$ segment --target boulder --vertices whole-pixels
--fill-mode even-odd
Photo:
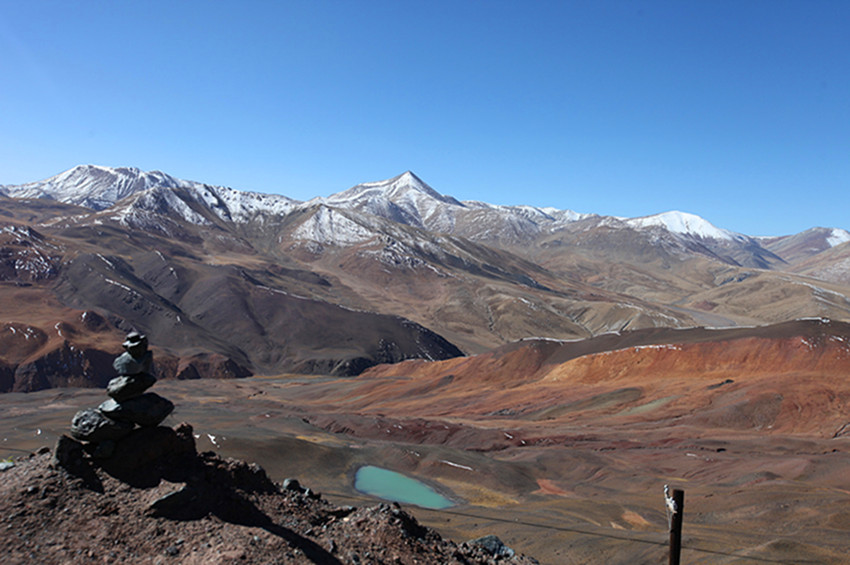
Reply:
[[[60,467],[68,469],[81,465],[84,455],[83,445],[79,442],[65,435],[61,435],[57,441],[54,451],[54,455],[50,465],[55,468]]]
[[[300,483],[297,479],[293,478],[286,478],[282,484],[283,490],[288,491],[292,491],[300,493],[303,493],[304,489],[301,487]]]
[[[111,399],[104,402],[97,409],[108,417],[118,421],[148,427],[158,426],[173,410],[174,406],[172,402],[154,393],[146,393],[121,402]]]
[[[138,357],[135,357],[128,352],[123,353],[116,358],[113,363],[113,367],[119,375],[134,375],[142,373],[150,373],[152,362],[152,352],[147,351]]]
[[[80,441],[99,442],[109,440],[118,440],[128,435],[133,428],[133,424],[123,421],[118,421],[107,416],[99,410],[93,409],[85,409],[76,413],[72,420],[70,430],[72,436]]]
[[[93,471],[86,453],[86,449],[101,444],[85,444],[63,434],[58,439],[53,452],[50,467],[54,469],[61,469],[82,480],[87,487],[103,493],[102,483]]]
[[[133,375],[123,375],[110,380],[107,386],[107,393],[110,397],[118,402],[122,402],[142,394],[156,382],[156,378],[148,373],[141,373]]]
[[[515,551],[503,543],[501,539],[494,535],[488,535],[466,542],[470,545],[478,546],[482,548],[493,557],[500,558],[500,557],[511,558],[515,556]]]

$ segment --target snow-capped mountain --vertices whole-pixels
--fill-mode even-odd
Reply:
[[[519,249],[532,245],[541,238],[556,235],[564,241],[571,241],[572,224],[583,221],[582,229],[591,229],[595,226],[617,229],[629,229],[645,234],[648,245],[663,245],[670,249],[678,249],[681,254],[701,254],[732,264],[765,268],[782,261],[748,236],[717,227],[697,215],[675,211],[634,219],[611,218],[551,208],[541,208],[525,205],[505,206],[476,201],[462,201],[440,194],[410,171],[385,181],[364,183],[326,198],[316,199],[308,203],[321,203],[333,208],[357,211],[438,233],[450,234],[494,246]],[[351,230],[341,230],[340,235],[347,239]],[[326,229],[321,239],[327,244],[328,234]]]
[[[369,228],[353,227],[364,221],[337,215],[332,210],[347,210],[434,232],[457,236],[498,247],[524,249],[547,237],[557,237],[562,246],[575,239],[574,230],[607,229],[627,229],[646,234],[647,243],[679,248],[682,253],[701,253],[729,263],[767,268],[782,261],[771,248],[748,236],[720,228],[695,214],[673,211],[640,218],[616,218],[525,205],[505,206],[476,201],[463,201],[441,194],[410,171],[384,181],[362,183],[331,196],[302,202],[284,196],[246,192],[179,179],[159,171],[145,172],[135,168],[114,168],[86,165],[77,167],[42,181],[0,188],[13,198],[46,198],[103,211],[105,217],[136,227],[169,232],[162,219],[170,217],[196,225],[227,223],[277,223],[294,212],[325,206],[324,211],[309,215],[308,224],[291,233],[293,237],[323,244],[352,245],[352,233],[358,243],[368,238]],[[817,232],[829,245],[850,238],[847,231],[835,229],[828,233]]]
[[[181,180],[159,171],[144,172],[136,168],[114,168],[91,165],[81,165],[44,180],[15,186],[1,186],[7,195],[17,198],[47,198],[70,204],[82,206],[96,210],[102,210],[111,206],[120,199],[154,187],[171,188],[196,186],[200,184]]]
[[[441,194],[410,171],[384,181],[362,183],[331,196],[302,202],[279,195],[255,193],[179,179],[159,171],[145,172],[135,168],[113,168],[90,165],[82,165],[42,181],[13,186],[0,186],[0,190],[12,198],[45,198],[102,211],[111,219],[134,225],[150,225],[150,214],[165,216],[169,214],[196,225],[224,222],[244,223],[277,221],[294,212],[320,206],[366,214],[434,232],[454,235],[497,246],[527,246],[541,237],[568,232],[573,224],[580,222],[583,230],[599,227],[647,232],[650,240],[658,241],[658,233],[669,234],[696,250],[703,246],[725,257],[757,252],[764,257],[749,263],[764,267],[780,259],[773,255],[775,248],[799,247],[798,242],[805,239],[813,252],[850,240],[850,233],[844,230],[819,228],[784,238],[757,239],[721,228],[694,214],[674,211],[638,218],[615,218],[525,205],[505,206],[476,201],[463,201]],[[305,228],[295,233],[302,237],[315,232],[326,245],[339,230],[342,245],[350,244],[348,231],[325,228],[317,231]],[[333,214],[323,211],[315,219],[327,223]],[[812,238],[821,242],[812,245]]]
[[[241,191],[180,179],[159,171],[144,172],[136,168],[114,168],[91,165],[81,165],[45,180],[21,185],[8,185],[0,187],[8,196],[16,198],[42,198],[85,207],[98,211],[109,209],[110,218],[126,222],[143,215],[145,211],[162,214],[171,211],[191,223],[201,225],[209,223],[207,210],[223,221],[246,222],[260,216],[273,216],[284,215],[301,203],[284,196]]]
[[[440,194],[411,172],[408,171],[398,176],[384,181],[363,183],[329,197],[317,199],[310,202],[321,202],[334,207],[358,210],[417,227],[425,227],[443,224],[453,216],[458,209],[463,209],[465,205],[451,197]]]
[[[420,207],[423,200],[437,201],[452,205],[462,206],[462,204],[453,197],[440,194],[411,171],[407,171],[397,176],[386,180],[362,183],[342,192],[335,194],[331,199],[338,202],[347,199],[358,199],[366,195],[386,197],[398,202],[411,201],[416,208]]]
[[[561,225],[591,216],[570,211],[528,206],[500,206],[477,201],[459,201],[453,197],[440,194],[414,174],[409,171],[385,181],[363,183],[327,198],[315,199],[308,203],[320,202],[333,207],[359,211],[435,232],[456,235],[483,242],[502,243],[520,243]]]
[[[762,268],[768,268],[783,261],[780,257],[762,247],[756,239],[739,233],[717,227],[703,218],[694,214],[678,211],[670,211],[664,213],[643,217],[624,220],[624,224],[640,232],[652,233],[659,230],[664,234],[679,240],[687,252],[703,253],[731,264]]]
[[[644,228],[658,227],[663,228],[672,233],[703,239],[711,239],[733,241],[744,241],[748,238],[742,234],[719,228],[699,216],[689,213],[678,211],[670,211],[654,215],[626,220],[626,224],[637,229]]]

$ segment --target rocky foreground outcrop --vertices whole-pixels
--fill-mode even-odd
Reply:
[[[364,508],[335,506],[293,480],[275,484],[258,465],[221,457],[212,452],[197,453],[192,428],[184,423],[173,429],[165,426],[138,428],[118,443],[111,458],[92,457],[93,446],[63,435],[54,450],[46,449],[0,466],[0,554],[6,564],[38,563],[43,564],[75,563],[298,564],[304,563],[333,564],[532,564],[535,559],[516,555],[492,538],[459,544],[444,539],[393,503]]]

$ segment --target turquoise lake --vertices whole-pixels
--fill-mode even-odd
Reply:
[[[407,503],[430,509],[443,509],[455,505],[450,500],[444,497],[428,486],[421,482],[396,472],[373,466],[365,466],[358,469],[355,476],[355,489],[363,493],[385,499],[402,503]]]

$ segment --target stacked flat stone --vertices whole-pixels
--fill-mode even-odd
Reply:
[[[115,359],[113,366],[119,375],[107,384],[107,393],[111,398],[102,403],[95,409],[80,410],[72,419],[70,431],[72,436],[79,440],[104,444],[104,451],[111,452],[115,441],[122,439],[137,427],[153,427],[159,425],[172,411],[174,407],[170,401],[154,393],[146,392],[157,380],[150,373],[152,362],[152,353],[147,350],[147,338],[137,332],[131,332],[122,345],[127,350]]]

